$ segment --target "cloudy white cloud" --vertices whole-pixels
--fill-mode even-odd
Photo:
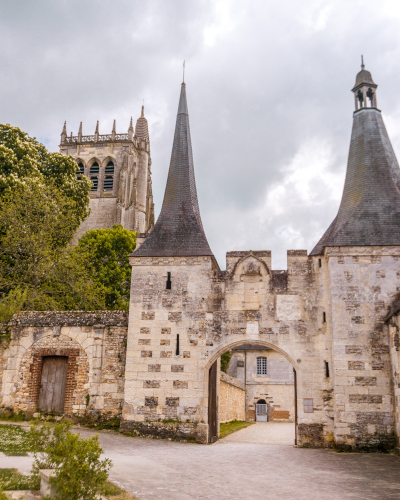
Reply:
[[[197,184],[202,217],[210,245],[223,269],[226,251],[240,249],[272,249],[274,268],[286,268],[286,249],[306,248],[310,251],[336,214],[343,185],[352,123],[353,99],[351,91],[363,52],[368,68],[379,85],[378,98],[395,150],[400,149],[400,66],[400,5],[398,1],[318,0],[249,0],[245,2],[234,0],[104,0],[100,2],[93,0],[21,0],[0,3],[0,63],[1,121],[15,124],[40,139],[52,150],[57,150],[62,124],[66,119],[68,130],[76,133],[82,120],[84,133],[93,133],[98,119],[101,134],[111,130],[113,118],[117,119],[117,131],[126,131],[131,116],[138,117],[143,98],[150,129],[156,214],[160,211],[169,163],[182,71],[182,61],[186,60],[186,78]]]

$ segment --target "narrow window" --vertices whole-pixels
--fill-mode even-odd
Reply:
[[[307,413],[312,413],[314,412],[313,407],[313,399],[305,399],[303,400],[304,406],[304,412]]]
[[[80,179],[84,174],[84,165],[80,162],[79,162],[77,167],[76,174],[78,179]]]
[[[172,285],[171,278],[171,272],[168,272],[167,275],[166,289],[170,290]]]
[[[267,358],[265,357],[257,357],[257,375],[267,375]]]
[[[96,177],[91,177],[90,179],[93,185],[92,186],[91,191],[97,191],[98,187],[98,178]]]
[[[113,189],[113,177],[111,176],[106,176],[104,180],[104,191],[112,191]]]
[[[176,345],[176,355],[178,356],[180,352],[179,343],[179,334],[177,334]]]
[[[323,312],[323,323],[326,323],[326,312]]]
[[[329,378],[330,374],[329,373],[329,364],[326,360],[325,362],[325,377],[328,378]]]
[[[90,174],[98,174],[99,172],[99,166],[97,162],[95,162],[91,165],[90,170]]]
[[[322,260],[320,259],[318,259],[318,263],[320,268],[322,267]]]
[[[114,163],[111,161],[109,161],[105,168],[105,174],[114,174]]]

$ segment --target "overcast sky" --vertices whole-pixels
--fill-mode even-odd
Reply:
[[[169,165],[182,75],[182,61],[186,60],[186,82],[199,204],[207,237],[221,268],[225,270],[225,252],[235,250],[272,250],[273,269],[286,269],[286,250],[291,249],[312,249],[337,213],[344,181],[354,108],[352,89],[360,64],[360,55],[364,54],[366,67],[379,85],[377,99],[395,150],[400,155],[400,2],[396,0],[272,0],[112,0],[13,0],[0,2],[0,121],[17,126],[37,138],[53,151],[57,150],[64,119],[69,132],[76,134],[81,120],[84,134],[94,134],[96,120],[100,120],[100,133],[110,133],[113,119],[117,119],[117,133],[127,132],[130,116],[137,120],[143,99],[150,130],[153,189],[157,217],[161,207]]]

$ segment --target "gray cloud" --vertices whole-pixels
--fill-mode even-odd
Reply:
[[[378,86],[378,106],[382,109],[395,150],[400,148],[399,44],[400,8],[395,1],[351,1],[286,0],[282,2],[259,0],[243,2],[235,0],[103,1],[67,0],[55,2],[27,0],[0,4],[1,121],[18,126],[43,142],[52,150],[57,150],[63,121],[67,120],[67,130],[76,133],[82,120],[84,133],[94,133],[96,120],[100,120],[100,133],[111,131],[113,118],[117,119],[117,131],[127,131],[130,115],[137,119],[143,98],[150,128],[156,213],[160,210],[169,164],[181,78],[182,60],[186,60],[186,78],[197,185],[203,221],[210,245],[223,269],[226,251],[238,249],[272,249],[274,268],[286,268],[286,249],[312,248],[336,214],[343,184],[352,123],[353,97],[350,91],[359,68],[361,52]]]

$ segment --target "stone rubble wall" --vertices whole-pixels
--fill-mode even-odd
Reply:
[[[221,372],[220,380],[219,399],[219,423],[235,420],[239,420],[243,421],[246,420],[246,414],[245,410],[246,400],[246,390],[244,384],[223,372]]]
[[[9,346],[1,352],[3,370],[1,374],[2,384],[0,411],[22,411],[29,415],[37,410],[43,356],[68,356],[67,383],[64,412],[68,415],[88,415],[101,418],[120,417],[123,399],[126,343],[127,335],[127,311],[97,311],[95,312],[34,312],[20,313],[14,316],[10,325],[11,339]]]
[[[400,315],[398,311],[394,316],[390,318],[390,324],[386,327],[389,331],[389,340],[391,363],[393,385],[394,409],[394,427],[396,439],[396,447],[398,452],[400,452],[400,339],[399,341],[400,333]]]

